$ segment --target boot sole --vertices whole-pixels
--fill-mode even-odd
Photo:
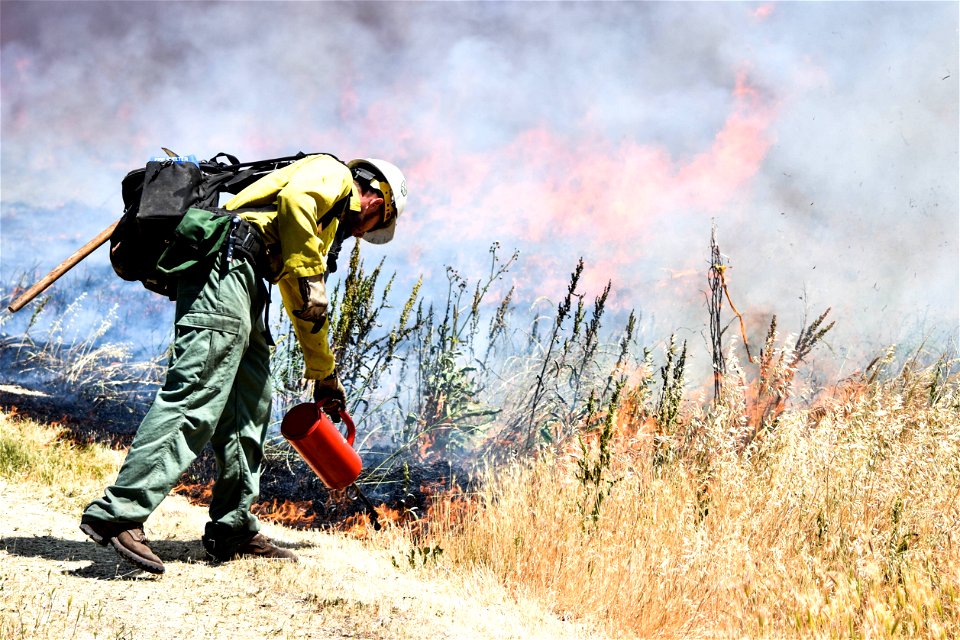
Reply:
[[[119,555],[141,569],[150,573],[157,574],[162,574],[166,571],[164,565],[151,561],[134,553],[119,543],[115,538],[111,538],[109,542]]]
[[[82,522],[79,529],[88,536],[97,544],[101,546],[111,545],[119,555],[141,569],[148,572],[156,574],[163,574],[166,568],[161,564],[156,563],[142,557],[132,552],[117,541],[116,538],[106,538],[95,531],[91,525]]]
[[[92,526],[86,523],[81,523],[79,528],[84,533],[93,541],[100,546],[106,546],[109,541],[94,530]]]

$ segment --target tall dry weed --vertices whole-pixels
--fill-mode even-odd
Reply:
[[[783,411],[776,430],[744,452],[731,437],[731,426],[743,420],[743,397],[691,417],[689,447],[666,464],[654,465],[651,441],[616,423],[604,478],[609,489],[584,528],[582,458],[599,455],[599,439],[495,472],[467,518],[435,518],[427,543],[443,548],[442,563],[486,566],[519,591],[535,594],[560,612],[598,620],[616,635],[648,637],[957,637],[960,633],[960,418],[956,376],[945,383],[943,373],[931,370],[870,383],[842,406],[829,408],[815,424],[804,409]],[[935,397],[928,392],[931,382],[939,385]]]
[[[15,364],[19,375],[42,382],[43,388],[62,397],[81,398],[96,404],[107,402],[123,406],[132,406],[144,403],[158,385],[163,370],[161,357],[144,360],[136,358],[129,345],[104,341],[105,337],[117,319],[117,305],[98,317],[97,322],[80,335],[75,329],[79,326],[85,326],[84,316],[91,312],[86,306],[88,295],[81,292],[62,313],[54,317],[45,330],[31,332],[35,322],[45,309],[45,301],[38,304],[26,330],[21,335],[0,338],[0,356]],[[9,318],[0,319],[0,326]]]

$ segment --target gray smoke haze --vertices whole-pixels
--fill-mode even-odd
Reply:
[[[446,264],[475,279],[484,273],[490,243],[521,250],[520,265],[510,274],[521,301],[560,296],[579,255],[586,259],[585,286],[593,296],[611,278],[613,306],[644,313],[645,340],[658,340],[676,328],[698,341],[707,323],[704,296],[711,223],[730,262],[730,291],[757,336],[776,312],[784,331],[798,331],[805,316],[833,307],[835,349],[864,351],[930,334],[954,348],[958,327],[960,284],[958,257],[958,13],[955,3],[311,3],[2,2],[2,189],[0,281],[7,285],[25,268],[51,267],[120,214],[120,178],[165,147],[207,158],[222,150],[246,160],[305,151],[328,151],[343,159],[365,156],[389,158],[405,170],[412,195],[396,241],[383,248],[366,245],[364,255],[400,272],[399,284],[411,284],[423,273],[430,291],[444,292]],[[107,264],[103,250],[90,258],[91,269]],[[21,217],[42,215],[42,222],[28,226]]]

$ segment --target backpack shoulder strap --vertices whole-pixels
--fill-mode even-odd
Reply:
[[[201,168],[205,173],[216,177],[216,188],[223,192],[236,194],[266,174],[289,165],[310,155],[321,155],[317,153],[305,153],[301,151],[294,155],[239,163],[236,156],[221,152],[209,160],[201,162]],[[224,158],[230,161],[230,165],[219,162],[218,158]],[[323,154],[328,155],[340,162],[333,154]]]

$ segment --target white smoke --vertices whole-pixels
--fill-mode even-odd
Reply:
[[[958,17],[951,3],[793,3],[766,5],[731,3],[2,3],[2,190],[0,279],[5,285],[37,261],[52,267],[66,255],[61,244],[29,238],[40,250],[27,265],[11,218],[30,206],[48,218],[42,227],[79,238],[93,236],[120,213],[119,179],[163,147],[207,157],[224,150],[245,160],[304,151],[391,158],[406,170],[411,192],[408,214],[393,245],[365,250],[410,284],[423,272],[434,291],[444,291],[444,264],[479,278],[494,240],[523,252],[515,276],[520,300],[560,295],[578,256],[584,256],[590,295],[613,279],[613,305],[655,317],[654,340],[679,327],[696,337],[707,324],[703,298],[710,227],[716,221],[721,248],[730,259],[729,284],[740,310],[765,321],[776,311],[785,331],[798,331],[804,315],[834,307],[834,344],[870,349],[923,332],[955,338],[958,324]],[[100,213],[72,216],[78,206]],[[106,264],[103,251],[89,260]]]

